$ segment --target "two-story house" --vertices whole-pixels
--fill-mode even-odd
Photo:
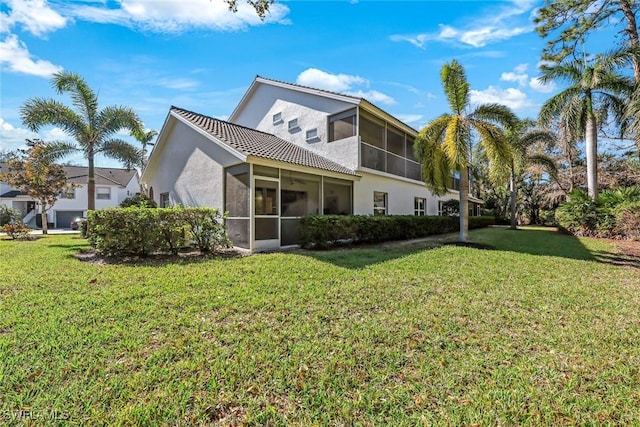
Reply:
[[[67,177],[67,182],[75,184],[75,188],[69,189],[62,193],[55,204],[47,213],[47,221],[55,228],[69,228],[71,220],[77,217],[86,217],[88,201],[87,192],[88,168],[77,166],[62,166]],[[96,209],[102,209],[117,206],[126,198],[140,191],[137,171],[117,168],[95,168],[96,192]],[[22,213],[24,223],[33,228],[37,228],[36,214],[40,214],[40,209],[33,198],[22,193],[5,182],[0,181],[0,204],[14,208]],[[8,173],[8,166],[4,163],[0,163],[0,173]]]
[[[455,190],[442,197],[433,196],[421,179],[421,165],[414,156],[413,145],[417,131],[364,99],[283,82],[257,77],[231,115],[228,122],[174,107],[169,112],[141,179],[152,197],[162,206],[173,204],[215,207],[228,212],[227,226],[234,245],[253,251],[293,245],[298,242],[298,219],[306,214],[438,215],[441,202],[459,197]]]

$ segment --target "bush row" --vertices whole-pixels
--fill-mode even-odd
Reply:
[[[362,215],[344,216],[333,215],[317,216],[313,215],[300,218],[300,245],[304,248],[324,249],[342,241],[353,243],[370,243],[394,240],[403,240],[459,231],[459,218],[450,216],[366,216]],[[493,224],[495,220],[493,217],[469,217],[469,229],[485,227]]]
[[[592,200],[583,190],[577,190],[570,193],[568,200],[557,209],[555,214],[556,222],[560,228],[574,235],[583,236],[628,239],[640,239],[640,186],[625,188],[603,191],[596,200]]]
[[[168,253],[176,254],[183,248],[195,246],[203,253],[210,252],[222,247],[229,247],[230,243],[224,224],[224,216],[215,208],[192,208],[174,207],[168,208],[128,207],[89,211],[87,223],[87,238],[98,253],[109,256],[137,255],[143,256],[155,253]]]

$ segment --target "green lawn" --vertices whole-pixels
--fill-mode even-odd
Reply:
[[[549,230],[488,229],[471,232],[472,241],[495,246],[495,251],[451,246],[432,248],[416,245],[383,249],[364,248],[322,252],[276,253],[245,257],[174,263],[160,262],[143,265],[99,265],[79,262],[74,255],[88,245],[77,236],[48,236],[32,242],[0,241],[0,424],[113,425],[244,425],[479,425],[635,424],[640,418],[640,263],[627,258],[625,267],[608,242],[564,236]]]

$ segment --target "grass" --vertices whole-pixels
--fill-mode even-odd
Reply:
[[[640,420],[640,268],[615,266],[616,252],[608,242],[574,238],[543,229],[520,230],[490,229],[471,232],[472,241],[496,247],[494,251],[452,246],[430,248],[419,245],[385,248],[362,248],[323,252],[275,253],[238,258],[137,265],[80,263],[74,255],[87,244],[76,236],[48,236],[32,242],[0,241],[0,423],[67,425],[388,425],[631,425]]]

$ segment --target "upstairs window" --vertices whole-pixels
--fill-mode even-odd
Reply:
[[[306,132],[306,141],[309,142],[313,142],[318,140],[319,139],[318,136],[317,128],[315,128],[307,131]]]
[[[351,137],[356,135],[356,109],[352,109],[347,111],[334,115],[329,118],[329,142]]]
[[[67,189],[61,192],[59,196],[60,199],[75,199],[75,189],[71,188],[72,189]]]
[[[273,115],[273,125],[278,125],[283,123],[282,117],[282,113],[280,112],[279,112]]]
[[[96,190],[96,199],[101,200],[110,200],[111,198],[111,188],[109,187],[97,187]]]
[[[295,119],[293,119],[288,122],[288,127],[289,131],[299,130],[298,120],[297,118]]]

